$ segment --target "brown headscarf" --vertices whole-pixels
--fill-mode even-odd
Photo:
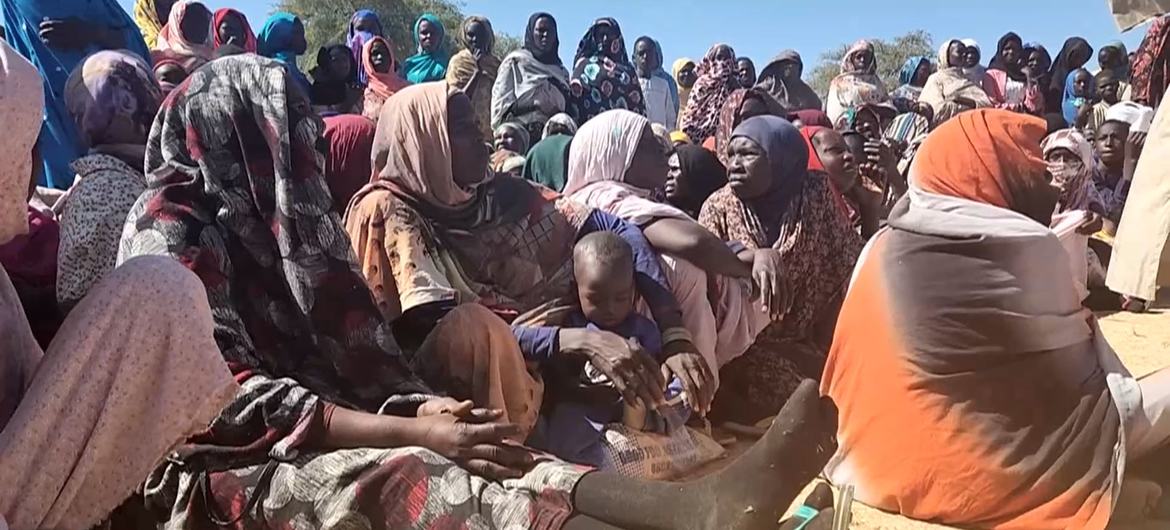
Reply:
[[[715,133],[716,144],[715,152],[723,166],[728,166],[729,162],[726,151],[732,132],[743,120],[742,112],[744,104],[749,97],[760,99],[768,110],[768,114],[780,117],[785,117],[786,113],[783,107],[771,94],[761,87],[739,88],[730,94],[720,110],[718,126]]]

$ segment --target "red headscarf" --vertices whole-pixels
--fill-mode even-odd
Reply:
[[[212,32],[212,42],[213,48],[217,49],[227,43],[222,43],[219,28],[223,20],[230,15],[236,15],[241,21],[246,33],[245,42],[240,46],[247,52],[252,53],[256,53],[258,44],[257,39],[246,17],[242,12],[229,8],[223,8],[215,11],[213,19]]]
[[[1000,109],[978,109],[959,114],[934,130],[924,141],[918,151],[910,171],[911,179],[918,188],[928,192],[965,199],[1025,213],[1033,210],[1038,191],[1047,185],[1045,178],[1046,165],[1040,145],[1047,132],[1045,119]]]
[[[833,130],[829,127],[813,125],[800,128],[800,131],[806,142],[809,154],[808,170],[815,171],[825,172],[826,170],[814,145],[812,139],[817,133],[823,130]],[[854,210],[848,203],[841,192],[837,188],[832,178],[827,179],[835,202],[845,216],[851,219],[854,214]]]
[[[1170,17],[1162,17],[1155,20],[1149,28],[1135,55],[1131,71],[1132,99],[1157,109],[1170,81],[1170,50],[1167,46],[1170,35]]]
[[[804,127],[813,126],[819,126],[831,128],[833,124],[826,113],[818,109],[804,109],[789,113],[788,117],[789,121],[794,121],[799,120]]]

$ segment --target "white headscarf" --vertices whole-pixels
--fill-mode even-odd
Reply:
[[[4,149],[0,155],[0,245],[17,236],[25,234],[28,230],[27,201],[32,165],[32,150],[40,132],[44,103],[43,82],[36,68],[5,42],[0,39],[0,121],[6,129]]]

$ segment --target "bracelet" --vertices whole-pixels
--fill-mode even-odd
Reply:
[[[662,331],[662,341],[664,345],[675,341],[680,341],[693,342],[693,337],[689,331],[684,327],[672,327]]]

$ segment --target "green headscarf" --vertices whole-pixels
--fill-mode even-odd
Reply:
[[[439,19],[431,13],[425,13],[419,17],[414,26],[413,35],[417,53],[403,61],[401,74],[409,81],[414,84],[441,80],[445,79],[447,67],[450,57],[449,53],[446,48],[445,30]],[[419,29],[423,20],[431,24],[437,31],[439,44],[433,52],[424,52],[421,46]]]
[[[529,151],[522,175],[526,179],[543,185],[558,192],[563,191],[566,182],[569,148],[573,137],[565,134],[555,134],[544,139],[535,144]]]

